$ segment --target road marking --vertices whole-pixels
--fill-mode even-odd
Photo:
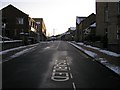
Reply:
[[[72,83],[74,90],[76,90],[76,87],[74,82]]]
[[[51,47],[46,47],[43,49],[49,49]]]
[[[69,68],[69,72],[71,70],[70,66]]]
[[[69,76],[68,73],[64,72],[53,72],[52,75],[51,79],[55,81],[65,81],[69,80]]]
[[[57,47],[57,50],[61,42],[59,40],[59,43]]]
[[[70,73],[70,77],[73,78],[72,73]]]

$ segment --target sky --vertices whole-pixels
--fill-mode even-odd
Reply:
[[[47,31],[47,35],[48,35],[52,36],[53,34],[55,35],[63,33],[67,31],[69,27],[75,27],[76,25],[76,16],[88,16],[92,13],[96,13],[95,6],[95,0],[1,0],[0,3],[0,9],[1,9],[6,6],[10,4],[14,5],[14,6],[30,16],[32,18],[43,18],[46,26]]]

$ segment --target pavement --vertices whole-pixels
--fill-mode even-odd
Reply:
[[[3,89],[10,88],[31,88],[36,89],[40,88],[44,89],[45,88],[49,88],[53,89],[60,88],[63,90],[63,88],[75,90],[77,90],[80,88],[119,88],[120,86],[120,79],[119,75],[116,74],[96,61],[92,58],[83,53],[82,51],[77,49],[73,46],[67,42],[63,41],[53,41],[55,42],[51,42],[39,43],[35,48],[34,44],[30,49],[26,49],[22,50],[25,52],[19,51],[22,53],[18,53],[16,57],[12,58],[8,61],[3,62],[2,65],[2,73],[3,77],[2,78],[3,84]]]
[[[34,44],[23,46],[18,47],[10,49],[5,50],[0,52],[0,56],[2,59],[2,61],[0,61],[1,62],[5,62],[9,60],[13,57],[18,56],[19,53],[19,55],[24,53],[20,53],[23,52],[25,53],[25,51],[29,51],[27,50],[31,48],[32,50],[32,48],[37,46],[38,44],[39,43],[35,44]]]
[[[81,42],[72,42],[70,43],[75,44],[74,47],[76,45],[81,47],[83,50],[84,48],[83,52],[84,53],[93,58],[97,61],[104,65],[105,66],[112,70],[119,75],[120,75],[120,54],[119,56],[109,55],[105,53],[101,52],[100,51],[90,47],[88,45],[82,44],[78,44]],[[97,55],[95,56],[91,56],[85,52],[84,51],[85,50],[90,51],[91,52],[95,54]],[[100,61],[100,59],[103,60],[105,61]],[[109,52],[111,52],[110,50]]]

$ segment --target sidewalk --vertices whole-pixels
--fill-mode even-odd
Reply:
[[[100,49],[100,48],[93,47],[89,45],[85,45],[85,44],[78,42],[80,43],[74,42],[68,42],[71,44],[82,51],[83,52],[93,58],[95,58],[93,59],[99,62],[107,67],[119,75],[120,75],[120,54],[119,54],[112,52]]]
[[[24,46],[22,46],[10,49],[5,50],[0,52],[0,56],[2,59],[0,62],[0,63],[5,62],[11,59],[12,58],[14,58],[23,54],[27,52],[36,47],[39,43],[30,45]]]

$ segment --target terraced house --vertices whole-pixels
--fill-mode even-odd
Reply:
[[[94,24],[96,21],[96,15],[93,13],[91,14],[87,17],[77,17],[76,20],[76,34],[77,38],[76,36],[77,40],[78,41],[82,41],[83,42],[84,41],[86,36],[85,35],[85,30],[90,27],[90,25]]]
[[[96,35],[101,37],[102,39],[103,47],[113,51],[119,52],[120,50],[120,1],[118,2],[96,2],[96,25],[97,23]]]

